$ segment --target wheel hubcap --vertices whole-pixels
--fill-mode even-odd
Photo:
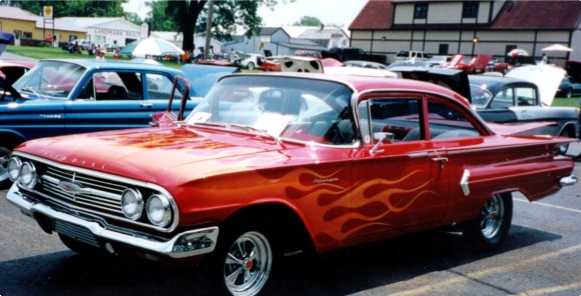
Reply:
[[[504,205],[501,196],[495,196],[487,201],[481,213],[481,221],[480,225],[483,236],[488,239],[492,239],[497,236],[501,229],[503,223],[504,213]]]
[[[224,279],[227,288],[232,295],[239,296],[251,296],[259,293],[266,283],[270,273],[272,261],[272,253],[270,244],[263,234],[256,232],[247,232],[240,236],[232,245],[228,251],[224,264]]]

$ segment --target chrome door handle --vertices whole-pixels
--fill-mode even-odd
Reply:
[[[443,165],[444,163],[445,165],[448,161],[448,158],[447,157],[437,156],[435,157],[431,157],[432,161],[437,162],[438,162]]]
[[[152,108],[153,106],[153,104],[151,103],[143,103],[142,102],[141,107],[146,108]]]

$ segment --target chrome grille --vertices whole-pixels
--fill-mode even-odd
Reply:
[[[41,177],[42,181],[38,189],[41,193],[45,193],[49,199],[62,205],[72,205],[78,208],[101,212],[121,217],[125,217],[121,210],[121,195],[128,188],[119,183],[58,168],[47,165],[45,173]],[[61,182],[67,182],[77,185],[81,190],[78,192],[68,192],[60,186]]]

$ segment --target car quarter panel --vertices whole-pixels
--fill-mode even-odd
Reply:
[[[446,171],[449,180],[451,204],[449,222],[459,222],[471,219],[477,216],[485,201],[496,193],[511,192],[521,192],[532,202],[555,192],[560,189],[559,180],[563,177],[570,175],[574,167],[574,163],[569,157],[554,156],[555,141],[532,137],[526,138],[494,136],[450,141],[434,141],[433,148],[444,150],[448,161],[443,167]]]

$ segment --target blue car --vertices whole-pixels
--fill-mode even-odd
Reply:
[[[179,70],[159,65],[125,62],[114,62],[81,59],[77,60],[44,60],[14,83],[10,91],[12,95],[3,98],[0,102],[0,186],[7,182],[7,165],[6,160],[11,150],[24,141],[36,138],[97,131],[106,130],[145,127],[150,123],[153,114],[166,110],[173,85],[173,81],[176,76],[182,76],[191,83],[190,98],[187,102],[186,110],[191,110],[206,93],[214,82],[223,75],[235,72],[238,68],[195,65],[184,66]],[[173,108],[178,109],[180,99],[175,99]]]

